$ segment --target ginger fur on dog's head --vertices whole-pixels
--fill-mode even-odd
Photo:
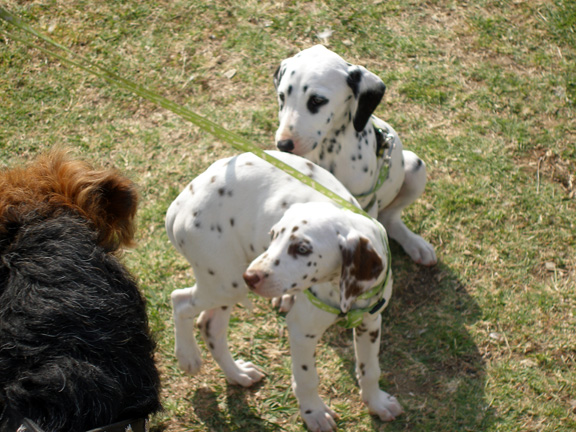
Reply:
[[[65,213],[75,213],[89,221],[98,234],[98,244],[109,250],[115,250],[121,245],[130,246],[133,242],[135,227],[134,220],[138,203],[138,195],[134,183],[114,169],[94,169],[90,164],[70,157],[67,151],[58,148],[42,155],[27,166],[0,171],[0,235],[20,226],[26,218],[33,216],[42,219],[53,217]]]

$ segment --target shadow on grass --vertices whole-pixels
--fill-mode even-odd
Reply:
[[[195,391],[193,399],[193,406],[198,419],[206,426],[206,430],[221,432],[244,431],[256,431],[269,432],[283,430],[278,426],[273,424],[261,418],[250,405],[246,396],[251,392],[257,392],[267,380],[264,380],[250,389],[246,389],[238,386],[228,385],[226,391],[226,408],[222,409],[219,405],[218,397],[220,393],[206,388],[201,388]]]

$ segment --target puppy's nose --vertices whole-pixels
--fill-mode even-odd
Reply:
[[[243,278],[248,287],[252,290],[255,290],[261,282],[263,278],[261,272],[251,270],[247,270],[243,275]]]
[[[290,139],[284,139],[286,140],[281,140],[277,142],[277,147],[280,151],[287,152],[292,152],[294,149],[294,142]]]

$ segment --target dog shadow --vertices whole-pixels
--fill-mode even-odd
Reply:
[[[405,412],[394,421],[386,425],[386,431],[427,430],[458,431],[463,430],[486,430],[496,419],[485,394],[486,372],[485,362],[468,328],[482,317],[480,306],[467,290],[466,281],[461,280],[445,263],[439,262],[433,267],[423,267],[412,262],[397,245],[391,242],[392,256],[399,257],[393,261],[394,291],[390,305],[383,313],[382,338],[380,352],[381,388],[397,397]],[[346,370],[355,379],[354,353],[352,344],[342,344],[342,340],[352,340],[352,331],[333,326],[324,336],[324,341],[341,357]],[[373,430],[381,430],[383,423],[373,416]]]
[[[264,384],[265,379],[248,389],[233,385],[227,385],[226,390],[226,408],[222,409],[218,398],[221,393],[207,388],[200,388],[195,391],[192,405],[198,418],[208,430],[216,432],[249,431],[269,432],[283,430],[278,426],[273,424],[263,419],[254,410],[247,399],[247,394],[258,392]]]

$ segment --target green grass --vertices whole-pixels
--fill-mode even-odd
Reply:
[[[334,32],[328,46],[353,63],[361,64],[382,77],[389,90],[377,113],[395,127],[407,148],[419,154],[427,163],[430,179],[424,196],[405,214],[407,223],[435,245],[441,262],[430,270],[413,264],[397,245],[392,244],[395,295],[384,315],[381,356],[381,386],[397,396],[407,412],[389,425],[369,416],[362,406],[355,380],[350,330],[330,328],[318,348],[318,367],[322,378],[321,395],[341,416],[340,431],[573,431],[576,427],[576,217],[576,4],[575,0],[533,1],[367,1],[284,2],[134,1],[6,1],[4,5],[59,42],[245,136],[265,148],[272,148],[277,111],[271,76],[282,59],[319,41],[316,35],[329,27]],[[290,363],[285,321],[264,300],[256,299],[253,314],[240,307],[231,323],[230,338],[234,354],[260,364],[268,374],[263,383],[250,391],[229,385],[208,355],[202,374],[191,378],[178,371],[173,353],[170,291],[193,283],[192,271],[170,246],[163,227],[165,210],[183,186],[215,160],[236,152],[171,113],[17,43],[0,31],[0,166],[10,166],[30,160],[40,151],[61,144],[96,164],[117,166],[139,184],[141,196],[137,247],[124,253],[124,261],[138,279],[149,304],[150,321],[159,344],[158,362],[162,372],[164,412],[152,420],[154,431],[304,431],[290,386]],[[1,22],[0,30],[13,31]]]

